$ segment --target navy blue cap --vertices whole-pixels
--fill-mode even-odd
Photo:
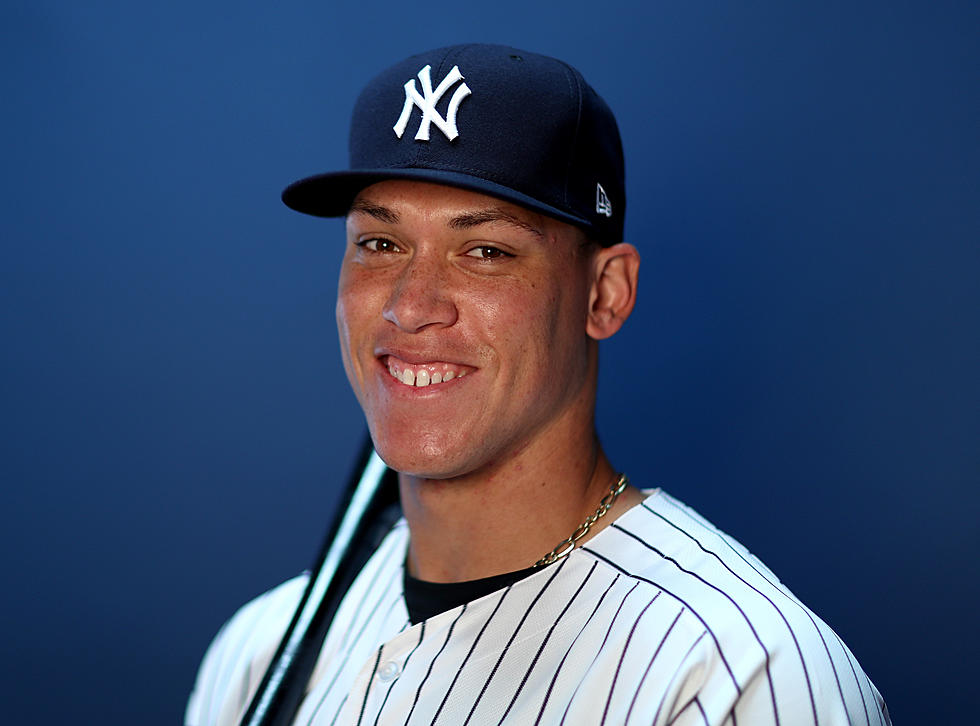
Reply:
[[[325,217],[346,215],[356,195],[368,185],[387,179],[409,179],[449,185],[488,194],[583,228],[590,236],[606,245],[622,241],[625,206],[624,161],[619,131],[611,110],[576,69],[559,60],[504,46],[475,44],[443,48],[415,55],[387,69],[369,83],[358,98],[353,111],[349,145],[350,169],[307,177],[288,186],[281,195],[285,204],[300,212]]]

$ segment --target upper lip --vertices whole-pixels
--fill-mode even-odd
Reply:
[[[460,366],[476,367],[469,363],[464,362],[458,355],[444,351],[437,351],[433,349],[406,348],[395,346],[378,346],[374,352],[377,359],[383,359],[388,356],[392,356],[410,365],[420,365],[432,363],[447,363]]]

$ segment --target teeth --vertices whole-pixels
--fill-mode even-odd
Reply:
[[[387,367],[390,375],[404,385],[416,387],[426,387],[433,384],[445,383],[457,377],[464,377],[468,371],[457,372],[452,370],[433,371],[429,368],[421,367],[417,370],[409,367],[399,370],[400,365],[389,359]],[[439,364],[429,365],[433,367]]]

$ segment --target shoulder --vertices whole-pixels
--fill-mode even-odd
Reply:
[[[713,672],[734,689],[732,702],[713,704],[722,713],[752,707],[746,714],[752,722],[767,723],[758,717],[759,709],[776,723],[846,723],[853,716],[859,724],[878,713],[880,697],[854,658],[834,631],[794,596],[765,565],[740,544],[684,504],[658,490],[595,537],[584,548],[605,565],[644,585],[653,596],[669,598],[691,616],[704,633],[699,653],[692,653],[689,665],[697,675],[691,688],[707,687]],[[700,694],[699,706],[709,711],[712,695],[733,690],[728,688]]]
[[[201,664],[185,713],[185,726],[236,726],[255,693],[298,606],[309,581],[309,574],[305,573],[270,590],[241,607],[221,628],[210,645]],[[400,519],[353,582],[334,619],[331,634],[337,629],[344,636],[355,621],[359,624],[373,615],[364,605],[370,601],[376,604],[382,593],[395,592],[400,600],[400,588],[392,585],[392,579],[399,571],[403,556],[398,552],[407,542],[407,525]],[[328,634],[325,649],[337,639]]]
[[[269,664],[299,602],[308,581],[308,575],[304,574],[285,582],[242,606],[221,628],[210,645],[201,664],[185,713],[186,726],[236,724]]]

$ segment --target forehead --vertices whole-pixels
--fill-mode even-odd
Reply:
[[[573,226],[511,203],[481,193],[433,183],[403,180],[386,180],[367,187],[357,195],[348,214],[348,223],[366,217],[390,224],[426,223],[440,225],[455,229],[467,229],[486,224],[497,224],[514,226],[544,239],[567,239],[580,243],[585,240],[584,232]]]

